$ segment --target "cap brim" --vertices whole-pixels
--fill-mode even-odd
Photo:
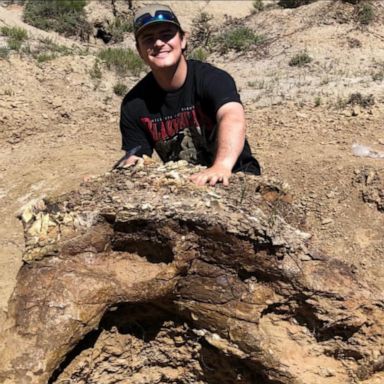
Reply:
[[[151,25],[161,23],[165,23],[172,24],[178,27],[179,30],[182,30],[181,29],[180,25],[176,22],[171,20],[152,20],[139,28],[135,33],[135,37],[137,40],[137,38],[141,32]]]

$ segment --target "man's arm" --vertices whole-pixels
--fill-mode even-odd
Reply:
[[[229,183],[229,179],[232,173],[232,169],[243,149],[245,141],[245,118],[243,106],[237,102],[229,102],[220,107],[216,115],[218,127],[217,144],[215,159],[212,166],[198,173],[191,176],[191,180],[197,185],[201,186],[207,184],[213,186],[218,182],[222,182],[226,187]]]

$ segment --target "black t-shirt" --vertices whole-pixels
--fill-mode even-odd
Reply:
[[[194,60],[187,60],[188,70],[185,82],[181,88],[171,92],[163,90],[157,83],[152,73],[148,73],[124,98],[121,109],[120,127],[122,136],[122,150],[129,151],[137,147],[136,155],[146,155],[151,156],[154,149],[164,162],[184,159],[191,163],[212,166],[216,150],[217,129],[216,114],[221,106],[229,102],[241,102],[234,80],[228,73],[209,64]],[[243,150],[232,171],[243,171],[255,174],[260,174],[260,168],[258,162],[253,158],[247,140]]]

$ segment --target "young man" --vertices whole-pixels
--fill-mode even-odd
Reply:
[[[207,166],[204,170],[191,176],[191,180],[198,185],[222,183],[227,186],[232,172],[241,171],[259,175],[260,169],[258,162],[253,158],[248,144],[245,138],[245,120],[243,107],[233,79],[225,72],[208,64],[193,60],[186,60],[183,53],[187,43],[185,34],[172,10],[164,5],[155,4],[139,9],[134,18],[134,31],[137,49],[141,58],[152,69],[125,97],[122,104],[120,126],[123,144],[122,148],[127,152],[123,165],[128,166],[134,164],[143,154],[151,156],[154,149],[163,161],[184,159],[191,163]]]

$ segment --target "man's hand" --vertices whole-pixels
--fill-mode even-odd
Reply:
[[[231,170],[226,167],[219,165],[213,165],[213,166],[191,176],[190,175],[190,180],[195,184],[199,186],[203,186],[208,183],[210,186],[214,186],[217,182],[222,182],[224,186],[229,186],[229,179],[231,175]]]
[[[142,158],[134,155],[132,155],[130,156],[124,160],[120,163],[120,167],[125,168],[131,167],[132,166],[136,164],[136,163]]]

